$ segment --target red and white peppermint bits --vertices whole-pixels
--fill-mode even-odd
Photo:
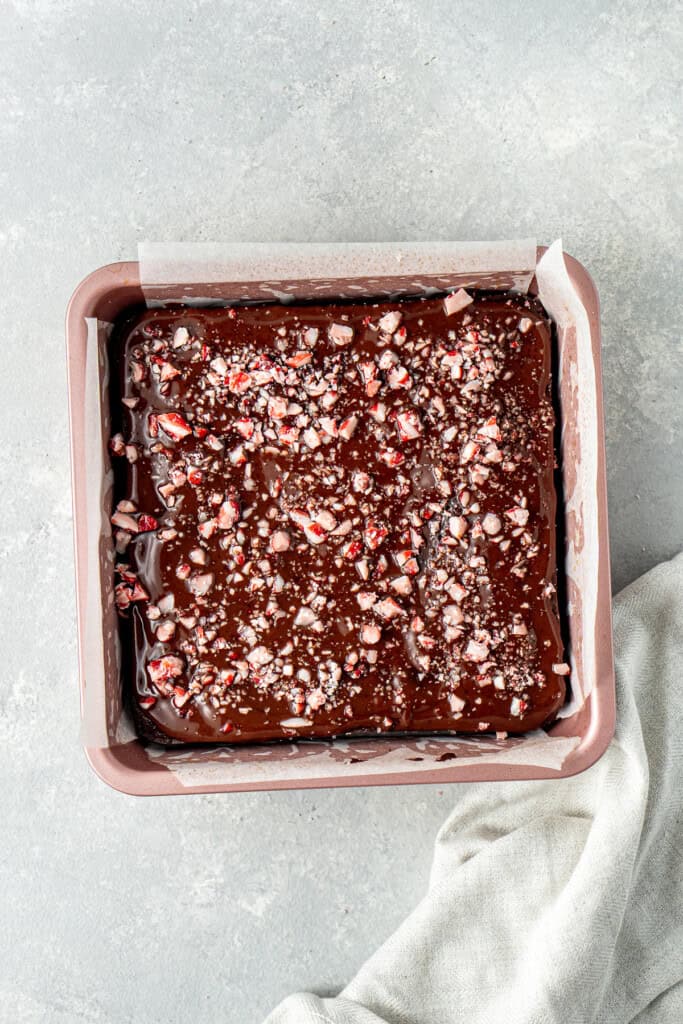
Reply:
[[[338,346],[346,346],[353,340],[354,334],[353,328],[345,324],[333,323],[329,329],[329,336],[334,343]]]
[[[218,742],[336,735],[348,730],[406,731],[436,722],[447,730],[519,732],[551,719],[570,671],[552,625],[555,589],[547,567],[554,562],[546,512],[554,420],[547,393],[547,321],[535,300],[455,288],[446,297],[359,303],[268,305],[217,310],[148,311],[131,330],[122,348],[123,396],[112,405],[111,465],[119,493],[111,519],[117,566],[113,599],[136,639],[145,673],[133,702],[173,739]]]
[[[184,663],[182,659],[175,655],[166,655],[160,658],[150,661],[147,666],[147,671],[153,684],[157,685],[166,683],[183,675],[184,669]]]
[[[192,433],[192,429],[183,417],[179,413],[169,412],[156,415],[156,421],[158,425],[168,436],[174,440],[181,440]]]
[[[474,301],[472,296],[464,289],[459,290],[446,296],[443,303],[446,316],[450,316],[464,309]]]

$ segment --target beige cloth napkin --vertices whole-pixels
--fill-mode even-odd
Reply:
[[[271,1013],[266,1024],[551,1024],[683,1023],[683,554],[647,574],[616,597],[614,610],[619,720],[614,741],[598,764],[577,777],[561,781],[470,785],[456,790],[456,806],[438,834],[429,891],[397,932],[377,951],[336,999],[295,994]]]

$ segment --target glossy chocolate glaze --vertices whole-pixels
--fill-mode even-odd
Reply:
[[[164,742],[237,742],[374,733],[526,731],[550,722],[565,699],[563,652],[555,592],[556,544],[550,325],[540,304],[526,296],[484,295],[448,316],[441,298],[354,304],[146,310],[119,324],[112,339],[114,452],[119,510],[113,517],[121,573],[117,589],[128,683],[143,735]]]

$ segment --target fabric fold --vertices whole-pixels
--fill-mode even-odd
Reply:
[[[438,833],[428,893],[406,921],[367,962],[337,999],[298,994],[287,999],[268,1017],[267,1024],[537,1024],[651,1022],[666,1024],[683,1021],[683,671],[683,555],[650,571],[615,598],[614,641],[617,664],[618,712],[616,736],[601,761],[581,775],[560,781],[460,786],[455,808]]]

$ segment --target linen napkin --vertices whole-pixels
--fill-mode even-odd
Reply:
[[[468,785],[456,788],[456,806],[438,834],[428,894],[336,999],[304,994],[290,996],[268,1017],[267,1024],[582,1024],[589,1022],[682,1024],[683,1012],[683,554],[653,570],[624,590],[614,601],[614,639],[617,668],[617,732],[607,752],[595,766],[575,778],[557,781]]]

